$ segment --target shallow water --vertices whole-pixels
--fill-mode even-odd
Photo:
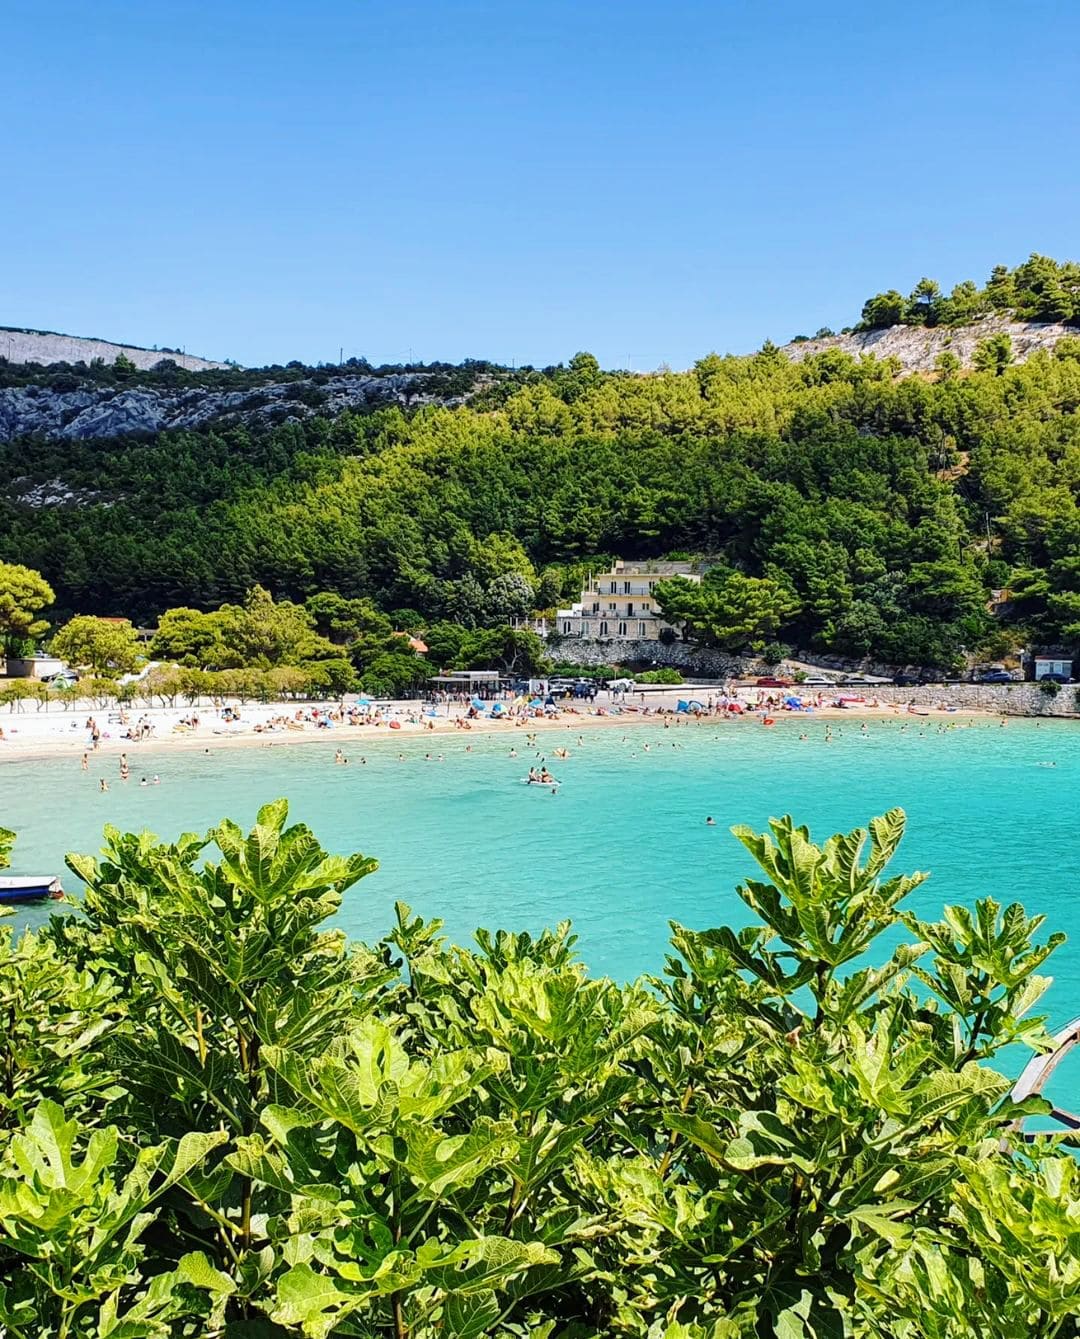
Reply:
[[[65,851],[97,851],[103,823],[171,836],[185,830],[204,831],[224,815],[249,825],[260,802],[288,795],[293,819],[309,822],[328,849],[378,856],[380,869],[348,892],[339,921],[355,937],[376,937],[391,926],[394,900],[403,899],[424,915],[442,917],[452,938],[465,943],[478,924],[532,930],[572,917],[590,969],[624,978],[662,967],[671,918],[698,928],[748,919],[733,889],[752,862],[727,829],[737,821],[762,826],[769,816],[791,812],[820,839],[898,804],[908,811],[910,825],[895,868],[933,871],[908,904],[922,914],[937,916],[943,904],[992,894],[1003,902],[1019,900],[1071,937],[1048,965],[1057,979],[1048,1001],[1054,1023],[1080,1013],[1080,848],[1074,799],[1080,779],[1080,726],[1070,722],[985,722],[939,730],[940,721],[870,720],[865,737],[856,718],[833,723],[833,742],[824,743],[824,721],[784,721],[771,731],[749,722],[605,730],[541,735],[537,743],[563,784],[558,793],[519,784],[531,759],[522,731],[401,742],[341,736],[311,745],[195,752],[132,749],[133,782],[120,784],[116,756],[96,759],[86,775],[76,759],[0,763],[0,823],[19,832],[13,873],[62,872]],[[338,742],[350,753],[348,768],[332,764]],[[35,907],[17,913],[24,924],[49,914]],[[139,776],[160,772],[161,786],[141,788]],[[558,743],[573,750],[567,762],[551,756]],[[97,789],[102,774],[111,780],[107,795]],[[425,761],[428,749],[446,761]]]

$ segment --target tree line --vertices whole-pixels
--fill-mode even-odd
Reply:
[[[210,612],[182,606],[165,611],[147,645],[131,621],[80,613],[52,631],[43,616],[55,596],[42,575],[22,566],[0,563],[0,649],[8,658],[31,654],[45,638],[50,652],[82,677],[51,690],[46,685],[18,679],[0,686],[0,701],[15,705],[27,699],[143,696],[173,703],[182,695],[193,702],[206,697],[275,698],[300,695],[333,698],[357,689],[382,697],[407,697],[426,687],[436,669],[496,668],[510,675],[532,675],[550,668],[544,646],[533,631],[502,624],[492,628],[469,627],[443,621],[422,628],[426,642],[397,627],[368,600],[322,591],[302,604],[277,600],[263,587],[253,587],[239,604],[226,603]],[[116,683],[149,662],[161,662],[139,682]]]
[[[903,324],[928,327],[965,325],[992,314],[1009,315],[1020,321],[1080,324],[1080,263],[1060,262],[1034,252],[1026,261],[1013,269],[997,264],[983,287],[970,280],[961,281],[945,294],[936,280],[923,276],[907,297],[895,289],[876,294],[864,303],[856,330],[870,330]]]

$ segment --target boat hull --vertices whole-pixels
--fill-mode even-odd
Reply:
[[[28,901],[35,901],[51,898],[61,898],[63,894],[59,878],[52,876],[42,876],[14,877],[0,876],[0,904],[16,903]]]

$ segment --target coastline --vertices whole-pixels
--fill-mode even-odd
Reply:
[[[128,711],[130,722],[146,719],[153,723],[154,733],[139,742],[121,737],[122,726],[115,722],[104,724],[98,749],[91,749],[85,723],[89,716],[116,714],[90,711],[11,713],[1,715],[0,763],[58,758],[116,756],[128,752],[132,764],[143,753],[203,751],[240,748],[278,748],[321,743],[341,748],[470,735],[502,735],[511,739],[530,733],[620,728],[692,728],[700,725],[762,728],[762,710],[753,700],[745,700],[743,716],[674,714],[678,699],[693,689],[689,686],[669,693],[650,693],[643,707],[639,702],[615,712],[604,703],[602,715],[594,708],[559,711],[557,716],[494,720],[484,715],[465,724],[467,705],[439,706],[437,717],[411,722],[417,711],[417,703],[393,702],[380,722],[340,723],[329,729],[306,723],[300,728],[266,729],[268,720],[309,709],[309,704],[278,702],[243,708],[240,726],[227,729],[215,715],[203,720],[204,708],[172,707]],[[774,708],[775,723],[841,719],[896,718],[941,719],[998,716],[996,712],[967,708],[922,707],[910,710],[897,704],[864,702],[844,706],[821,706],[808,713]],[[200,714],[200,727],[179,732],[174,728],[194,711]]]

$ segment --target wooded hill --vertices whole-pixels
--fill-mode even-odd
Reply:
[[[644,376],[605,371],[586,353],[557,368],[505,370],[479,363],[440,371],[459,395],[461,379],[474,387],[466,405],[323,412],[316,402],[307,418],[275,424],[246,421],[132,438],[62,442],[32,436],[0,447],[0,558],[37,567],[53,582],[61,607],[147,619],[173,604],[211,607],[261,582],[279,596],[302,598],[322,589],[370,597],[410,629],[441,618],[481,626],[506,619],[506,601],[489,598],[493,581],[513,573],[526,578],[519,602],[546,606],[575,594],[583,567],[607,556],[705,555],[725,569],[768,579],[783,591],[780,643],[897,663],[954,664],[963,653],[997,655],[1022,640],[1075,647],[1080,641],[1080,417],[1080,338],[1067,338],[1016,366],[1007,337],[994,336],[977,349],[978,369],[967,373],[946,357],[930,376],[902,376],[892,360],[857,360],[833,348],[793,363],[771,344],[750,357],[705,356],[688,372]],[[260,375],[231,370],[204,374],[220,380]]]

